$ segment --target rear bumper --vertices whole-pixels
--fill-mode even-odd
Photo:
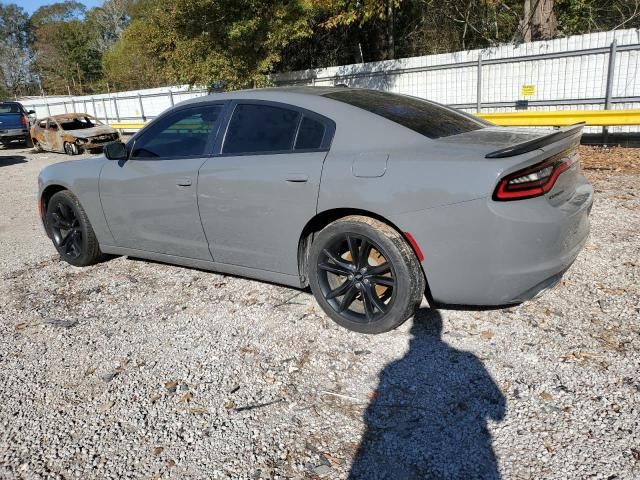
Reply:
[[[5,141],[9,141],[19,139],[26,139],[29,135],[28,129],[6,129],[4,130],[0,129],[0,140]]]
[[[515,202],[495,202],[487,198],[402,215],[394,219],[402,229],[410,232],[416,239],[425,257],[423,264],[433,299],[436,303],[455,305],[495,306],[519,303],[533,298],[556,283],[576,258],[587,240],[589,229],[589,214],[593,200],[593,189],[583,176],[572,197],[556,206],[547,196]]]

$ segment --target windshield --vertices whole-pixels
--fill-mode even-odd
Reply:
[[[330,93],[325,96],[363,109],[392,121],[421,134],[433,139],[459,134],[479,129],[491,124],[466,114],[438,104],[414,97],[372,90],[349,89]]]
[[[15,113],[21,113],[21,110],[19,105],[14,103],[0,103],[0,114]]]
[[[91,128],[101,124],[97,119],[87,116],[82,117],[64,118],[58,119],[58,122],[63,130],[77,130]]]

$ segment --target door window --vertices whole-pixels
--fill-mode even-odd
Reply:
[[[223,153],[229,154],[274,152],[291,150],[298,125],[300,114],[294,110],[259,104],[238,104],[235,108],[227,130],[223,149]]]
[[[325,127],[323,123],[305,116],[301,123],[296,141],[295,148],[296,150],[315,149],[319,149],[321,146],[325,131]]]
[[[222,112],[222,104],[200,106],[177,111],[160,120],[155,124],[138,139],[136,139],[131,153],[131,158],[160,158],[183,157],[201,157],[207,154],[207,147],[212,139]]]

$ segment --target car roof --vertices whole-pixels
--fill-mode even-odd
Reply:
[[[65,119],[80,118],[87,117],[96,118],[92,115],[87,113],[81,113],[69,112],[71,113],[60,114],[54,115],[46,118],[56,119],[55,120]]]
[[[302,86],[289,86],[285,87],[272,87],[251,89],[235,90],[227,92],[215,92],[208,95],[187,100],[180,104],[191,104],[215,100],[250,99],[257,99],[281,101],[288,97],[291,99],[297,98],[298,100],[306,98],[311,101],[315,98],[323,97],[338,90],[352,90],[345,87],[324,87]]]

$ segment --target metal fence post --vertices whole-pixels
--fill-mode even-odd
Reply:
[[[615,69],[615,65],[617,46],[617,42],[615,36],[611,43],[610,47],[608,68],[605,98],[605,110],[611,110],[611,103],[613,87]],[[608,127],[604,126],[602,131],[603,137],[603,143],[607,143],[608,139]]]
[[[170,104],[172,106],[174,106],[174,100],[173,93],[170,89],[168,92]]]
[[[482,58],[479,54],[477,64],[477,88],[476,105],[477,113],[481,113],[482,101],[481,95],[482,93]]]
[[[66,101],[63,101],[63,105],[64,107],[65,113],[69,113],[68,112]]]
[[[146,120],[145,116],[143,103],[141,94],[139,92],[138,94],[138,101],[140,109],[140,113],[142,118],[142,121],[145,122]]]
[[[114,110],[116,117],[116,119],[119,123],[120,121],[120,117],[117,104],[117,99],[114,97],[112,97],[114,104]]]
[[[109,124],[108,123],[109,118],[108,116],[105,99],[106,98],[102,97],[102,102],[104,114],[105,123]]]
[[[92,106],[93,110],[93,113],[94,117],[98,118],[96,107],[96,105],[94,97],[91,97]]]
[[[45,99],[45,104],[47,112],[47,116],[50,117],[51,115],[50,107],[48,103],[48,101],[49,100]]]

